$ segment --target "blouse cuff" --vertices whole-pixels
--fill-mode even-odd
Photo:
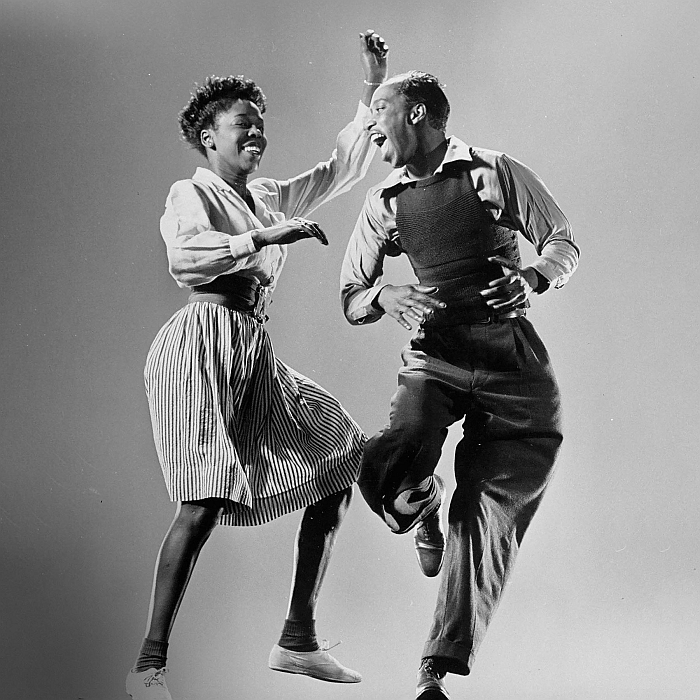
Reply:
[[[231,235],[229,243],[230,252],[235,260],[243,258],[258,252],[256,247],[252,239],[252,231],[241,234],[232,236]]]

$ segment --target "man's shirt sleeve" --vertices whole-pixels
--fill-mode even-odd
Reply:
[[[506,155],[501,155],[496,162],[496,171],[503,198],[502,207],[506,217],[535,247],[539,257],[531,266],[550,283],[558,288],[564,285],[577,267],[580,250],[574,239],[570,224],[551,194],[540,178],[529,167]]]
[[[378,188],[373,188],[368,193],[347,247],[341,271],[340,286],[341,301],[346,319],[354,325],[376,322],[385,312],[375,304],[383,286],[382,281],[384,259],[386,255],[395,256],[401,252],[391,238],[391,231]]]

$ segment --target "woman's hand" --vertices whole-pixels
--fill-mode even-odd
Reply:
[[[324,245],[328,245],[328,241],[326,236],[317,223],[300,217],[293,217],[277,225],[263,229],[254,230],[251,235],[253,242],[257,249],[261,248],[268,245],[275,245],[290,244],[306,238],[316,238]]]
[[[388,66],[387,57],[389,49],[383,38],[371,29],[360,34],[361,61],[365,76],[365,81],[368,83],[380,84],[386,80],[388,73]]]

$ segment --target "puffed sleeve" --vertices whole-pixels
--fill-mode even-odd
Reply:
[[[257,253],[251,237],[250,220],[241,214],[240,221],[232,220],[230,225],[241,232],[235,236],[214,229],[211,222],[210,204],[193,180],[184,180],[175,183],[171,188],[160,224],[161,234],[166,244],[170,272],[181,288],[210,282],[219,275],[236,271],[245,267],[250,257]]]

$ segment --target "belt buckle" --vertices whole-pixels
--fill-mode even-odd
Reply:
[[[262,323],[266,321],[268,317],[265,314],[267,298],[267,288],[262,285],[257,285],[255,292],[255,303],[253,311],[253,314],[256,319]]]
[[[526,315],[525,309],[520,307],[516,308],[503,314],[493,314],[491,318],[491,322],[500,322],[513,319],[522,317]]]
[[[497,320],[497,315],[495,314],[491,314],[485,318],[477,320],[473,322],[473,325],[488,325],[492,323],[496,320]]]

